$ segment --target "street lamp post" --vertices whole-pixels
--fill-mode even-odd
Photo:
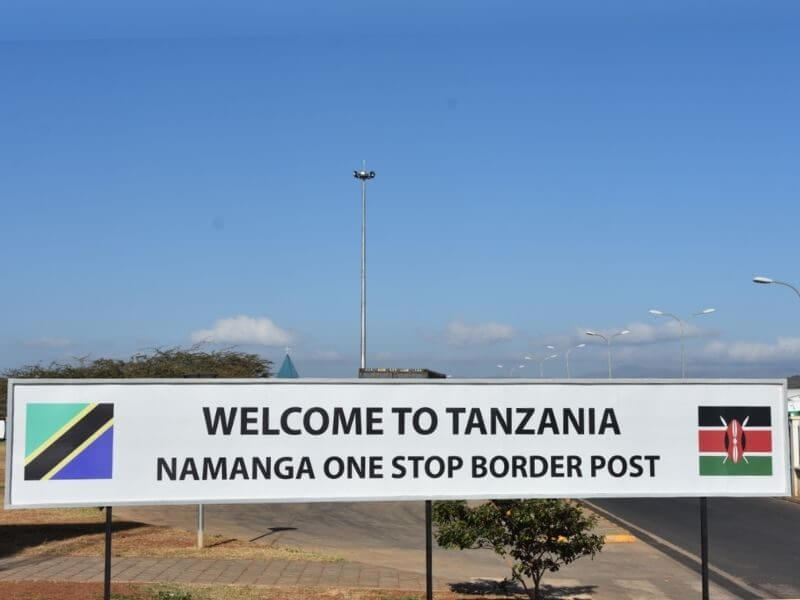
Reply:
[[[707,600],[709,597],[708,570],[708,524],[707,497],[701,497],[699,500],[701,536],[701,571],[702,599]],[[657,317],[666,317],[675,319],[679,323],[680,329],[681,353],[681,376],[685,379],[685,358],[684,335],[684,321],[674,314],[655,309],[650,309],[649,313]],[[716,308],[707,308],[693,314],[693,316],[698,316],[707,315],[715,312]]]
[[[526,364],[519,364],[521,365],[513,366],[513,365],[509,367],[508,373],[508,377],[513,377],[513,374],[515,369],[521,369],[525,368]],[[497,364],[496,367],[501,370],[501,373],[505,368],[506,367],[502,364]]]
[[[611,345],[611,340],[616,337],[626,335],[630,333],[630,331],[626,329],[609,336],[608,336],[592,331],[585,331],[586,335],[598,337],[604,340],[607,346],[608,370],[608,376],[610,380],[612,377],[612,368]]]
[[[793,492],[796,496],[800,491],[800,420],[795,416],[791,416],[798,413],[790,412],[791,431],[792,460],[794,468],[793,487]],[[773,284],[782,285],[791,289],[800,297],[800,290],[793,285],[786,282],[779,281],[763,276],[755,276],[752,281],[759,284]],[[798,396],[789,397],[790,401],[799,397]]]
[[[548,360],[554,359],[558,357],[558,354],[553,354],[546,356],[542,359],[539,361],[540,373],[540,377],[543,377],[543,364]]]
[[[657,317],[662,317],[673,318],[679,323],[680,331],[681,355],[681,377],[685,379],[685,344],[684,340],[685,328],[685,322],[674,314],[655,309],[650,309],[649,313]],[[707,308],[693,314],[692,316],[700,316],[710,314],[717,310],[714,308]]]
[[[361,285],[360,318],[360,369],[366,369],[366,187],[367,181],[373,179],[376,175],[374,171],[365,171],[365,160],[362,164],[362,170],[353,170],[353,176],[361,181],[362,197],[362,216],[361,239],[361,272],[360,277]]]
[[[577,349],[583,348],[587,345],[585,343],[581,343],[576,346],[569,348],[565,353],[566,370],[568,379],[571,378],[569,358],[571,351]]]

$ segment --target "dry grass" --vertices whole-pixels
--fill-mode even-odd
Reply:
[[[181,558],[216,559],[244,559],[267,560],[274,559],[334,562],[342,559],[335,556],[289,548],[271,547],[218,536],[206,536],[205,540],[206,546],[202,549],[196,548],[196,533],[164,527],[142,526],[137,528],[117,533],[113,536],[112,550],[113,556],[128,557]],[[72,541],[71,546],[64,549],[67,554],[75,556],[97,556],[102,553],[104,545],[104,537],[100,535],[90,535]]]
[[[112,600],[163,600],[167,598],[189,598],[193,600],[423,600],[425,594],[417,591],[312,587],[262,587],[223,585],[174,585],[126,584],[112,583]],[[3,582],[0,592],[0,598],[12,600],[41,600],[57,598],[61,600],[102,600],[102,583],[28,581],[13,582]],[[505,600],[522,599],[519,595],[508,595],[464,594],[438,590],[434,595],[435,600],[501,599]]]
[[[104,511],[94,508],[66,508],[64,509],[20,509],[0,511],[0,525],[33,524],[76,524],[105,523]]]
[[[112,584],[112,600],[159,600],[169,597],[169,592],[183,594],[184,599],[188,593],[191,600],[422,600],[425,594],[418,592],[361,589],[325,588],[266,588],[223,586],[155,586],[143,584]],[[12,600],[40,600],[56,598],[60,600],[100,600],[102,596],[102,583],[50,582],[4,582],[0,591],[0,598]],[[479,596],[458,594],[450,592],[435,592],[435,600],[454,600],[474,598]],[[497,596],[480,596],[485,600]]]
[[[424,594],[416,592],[360,589],[326,588],[292,588],[282,587],[272,588],[241,586],[196,586],[183,585],[179,586],[155,586],[143,590],[145,594],[140,600],[149,600],[153,598],[157,598],[159,593],[171,592],[186,593],[190,594],[192,600],[420,600],[424,599]],[[450,593],[436,593],[436,600],[451,600],[458,597]]]
[[[0,557],[13,555],[26,556],[101,556],[104,548],[104,513],[96,509],[50,509],[44,510],[28,510],[0,511]],[[196,549],[196,533],[165,527],[159,527],[124,521],[115,521],[112,548],[113,556],[132,557],[269,560],[274,559],[334,562],[342,559],[336,556],[291,548],[273,547],[217,536],[206,536],[206,548]]]
[[[97,508],[69,508],[71,509],[0,510],[0,558],[8,556],[102,556],[104,543],[105,513]],[[126,521],[115,521],[112,547],[113,555],[121,557],[243,559],[269,560],[274,559],[332,562],[341,560],[338,556],[291,548],[266,546],[218,536],[206,536],[206,548],[196,549],[196,533],[165,527],[159,527]],[[5,443],[0,443],[0,477],[4,472]]]

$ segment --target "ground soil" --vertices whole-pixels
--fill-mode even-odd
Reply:
[[[73,508],[75,509],[0,510],[0,558],[39,556],[102,556],[104,542],[105,512],[96,508]],[[196,549],[196,533],[174,528],[152,526],[133,521],[114,520],[113,556],[126,557],[180,557],[267,560],[271,558],[324,561],[342,560],[337,556],[289,547],[268,546],[220,536],[206,536],[206,548]],[[332,588],[278,588],[235,586],[154,586],[150,584],[112,584],[112,600],[422,600],[424,593],[400,591]],[[0,600],[100,600],[102,596],[102,583],[50,582],[21,581],[0,583]],[[453,600],[465,598],[495,598],[499,596],[437,592],[435,600]],[[5,443],[0,441],[0,496],[3,492],[5,463]]]
[[[112,584],[112,600],[161,600],[170,598],[192,600],[422,600],[425,595],[418,592],[391,591],[383,590],[356,590],[317,588],[265,588],[222,586],[163,586],[120,584]],[[92,583],[49,582],[4,582],[0,591],[0,597],[5,600],[102,600],[102,584]],[[479,597],[470,595],[458,595],[451,592],[436,592],[435,600],[459,600]],[[484,600],[498,597],[481,595]]]
[[[105,512],[96,508],[76,508],[70,509],[27,510],[0,510],[0,558],[12,556],[101,556],[104,548]],[[268,546],[220,536],[206,536],[204,549],[196,548],[196,533],[173,528],[152,526],[128,520],[114,520],[112,554],[121,557],[252,559],[267,560],[276,558],[288,560],[310,560],[327,562],[339,560],[338,556],[279,546]],[[0,482],[4,481],[5,443],[0,443]]]

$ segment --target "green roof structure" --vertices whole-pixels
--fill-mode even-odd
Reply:
[[[299,378],[299,375],[288,353],[287,353],[283,362],[276,376],[278,378]]]

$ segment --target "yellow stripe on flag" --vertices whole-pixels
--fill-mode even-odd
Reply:
[[[86,440],[68,455],[46,474],[40,480],[49,480],[54,476],[79,454],[113,425],[113,418],[107,422]]]
[[[28,456],[25,459],[25,465],[30,463],[86,415],[97,406],[97,403],[90,403],[38,447]]]

